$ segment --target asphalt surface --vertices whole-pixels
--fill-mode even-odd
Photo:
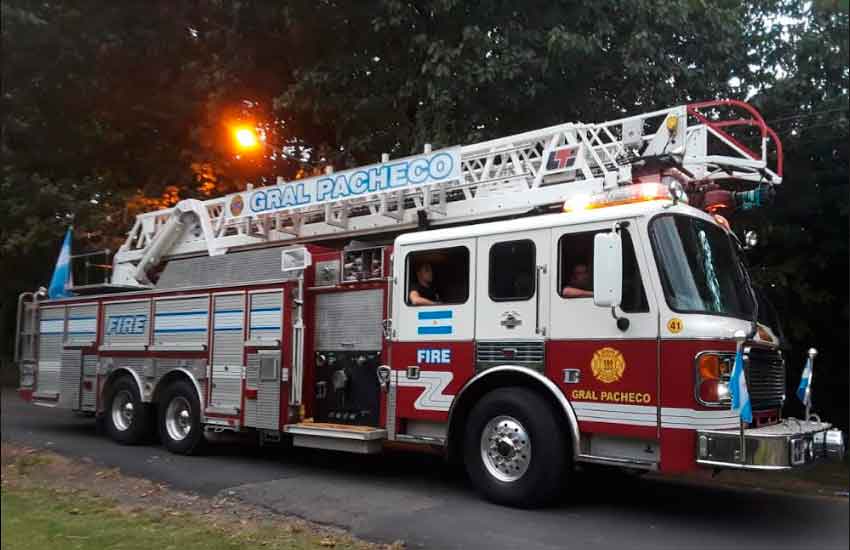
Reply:
[[[748,550],[790,548],[848,548],[848,499],[793,496],[679,483],[596,472],[580,474],[563,503],[551,509],[528,511],[500,507],[480,500],[461,473],[432,456],[398,453],[367,457],[298,449],[283,450],[241,445],[215,445],[204,457],[178,457],[157,446],[123,447],[96,433],[93,419],[63,411],[34,407],[20,400],[14,392],[3,389],[0,425],[3,440],[51,450],[73,457],[88,457],[107,467],[117,467],[126,474],[164,482],[177,489],[207,496],[226,495],[282,513],[348,529],[357,537],[380,542],[405,541],[410,548],[489,550],[501,549],[692,548],[744,548]]]

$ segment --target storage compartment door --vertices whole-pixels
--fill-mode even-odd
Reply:
[[[61,359],[60,382],[60,396],[58,406],[64,408],[78,410],[80,406],[80,395],[82,372],[82,352],[78,349],[65,349],[62,353]]]
[[[39,311],[38,360],[34,398],[51,400],[58,399],[60,390],[60,377],[62,357],[62,349],[65,333],[65,307],[46,307]]]
[[[214,295],[213,300],[213,324],[211,382],[211,392],[208,412],[217,412],[223,414],[238,414],[241,406],[242,398],[242,383],[245,307],[245,295],[241,294]]]

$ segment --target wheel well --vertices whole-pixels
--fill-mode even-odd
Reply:
[[[165,388],[178,380],[184,380],[194,387],[196,391],[203,411],[204,403],[204,397],[197,382],[186,372],[181,369],[175,369],[170,371],[158,381],[152,395],[151,403],[157,404]]]
[[[140,378],[137,373],[125,367],[121,367],[112,371],[108,376],[101,388],[101,401],[105,400],[112,385],[118,380],[124,377],[126,377],[135,382],[140,395],[144,401],[144,393]]]
[[[458,463],[462,456],[463,441],[467,418],[475,404],[486,394],[498,388],[513,387],[520,387],[532,390],[548,403],[556,413],[561,421],[562,432],[570,447],[570,452],[574,455],[578,442],[571,428],[577,428],[559,400],[545,383],[519,369],[512,369],[489,373],[478,380],[474,380],[458,394],[457,402],[453,404],[450,414],[447,447],[447,455],[450,462]]]

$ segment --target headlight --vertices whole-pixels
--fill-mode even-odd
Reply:
[[[734,354],[713,352],[704,352],[697,355],[695,360],[696,378],[695,397],[700,404],[711,406],[720,406],[730,404],[731,398],[728,385],[734,359]]]

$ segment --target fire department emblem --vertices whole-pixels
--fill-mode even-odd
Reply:
[[[240,216],[244,208],[244,202],[241,195],[237,195],[230,201],[230,210],[232,215],[236,217]]]
[[[613,348],[606,347],[595,351],[591,361],[591,366],[592,372],[595,378],[604,383],[610,383],[615,382],[621,379],[625,370],[626,364],[622,353]]]

